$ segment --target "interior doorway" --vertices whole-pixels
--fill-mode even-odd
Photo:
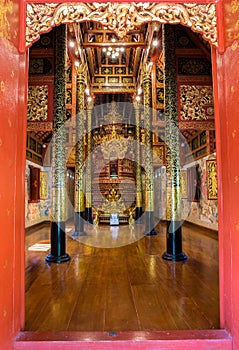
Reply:
[[[196,135],[195,138],[197,136],[198,138],[198,135],[194,134],[192,134],[192,136]],[[195,150],[198,151],[198,149]],[[199,137],[200,139],[200,136]],[[196,142],[196,141],[195,140],[195,142]]]

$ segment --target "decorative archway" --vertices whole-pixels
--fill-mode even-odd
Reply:
[[[184,3],[180,4],[168,3],[112,3],[109,2],[105,3],[49,3],[39,4],[31,3],[27,4],[26,21],[26,47],[31,46],[35,41],[39,39],[40,34],[50,31],[52,27],[68,23],[88,21],[100,22],[106,27],[115,32],[118,37],[122,38],[131,30],[133,30],[142,24],[148,22],[154,22],[174,24],[181,24],[191,28],[192,30],[201,34],[204,39],[214,46],[218,46],[216,11],[216,6],[214,3],[204,4],[192,4]]]

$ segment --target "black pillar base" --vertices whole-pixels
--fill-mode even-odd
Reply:
[[[48,262],[55,263],[60,263],[69,261],[71,259],[69,255],[67,254],[65,254],[61,256],[55,256],[51,254],[49,254],[46,258],[45,260]]]
[[[182,252],[182,253],[176,255],[168,254],[166,251],[162,256],[162,257],[164,260],[173,261],[182,261],[187,260],[187,258],[186,254]]]
[[[45,260],[48,262],[59,263],[66,262],[70,260],[70,256],[65,252],[65,222],[52,222],[51,225],[51,253],[47,256]]]
[[[154,227],[154,212],[152,212],[146,211],[145,214],[145,230],[144,235],[157,235],[157,233]]]
[[[85,211],[85,218],[88,223],[93,224],[92,213],[92,208],[90,207],[88,208],[86,208]]]
[[[142,219],[141,217],[143,213],[142,207],[136,207],[135,216],[135,222],[136,224],[140,224],[142,223]]]
[[[75,230],[73,234],[72,235],[73,237],[78,236],[85,236],[87,235],[85,231],[84,233],[84,212],[75,212],[74,214],[74,218]]]
[[[167,221],[167,248],[166,252],[162,255],[162,258],[169,261],[182,261],[187,259],[187,258],[186,254],[182,252],[182,238],[181,221]]]

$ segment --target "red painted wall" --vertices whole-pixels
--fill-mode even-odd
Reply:
[[[0,342],[0,348],[6,350],[12,349],[12,340],[15,336],[23,324],[24,306],[23,300],[24,286],[23,276],[24,276],[23,260],[24,248],[24,189],[25,145],[25,110],[26,106],[25,91],[25,80],[26,54],[19,55],[17,46],[19,41],[19,17],[21,13],[18,2],[13,3],[7,2],[1,10],[6,12],[6,17],[1,16],[0,41],[0,169],[0,222],[1,226],[0,235]]]

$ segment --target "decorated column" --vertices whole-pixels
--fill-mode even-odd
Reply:
[[[167,208],[166,212],[167,228],[167,247],[166,252],[162,255],[165,260],[178,261],[187,259],[186,255],[182,252],[181,214],[180,176],[180,155],[179,138],[178,115],[177,86],[176,63],[176,50],[175,31],[174,26],[164,24],[163,37],[165,68],[165,119],[166,123],[165,130],[166,154],[167,193]]]
[[[75,215],[75,232],[72,234],[76,236],[82,236],[87,234],[84,231],[85,200],[84,187],[84,118],[85,114],[84,109],[84,96],[86,73],[86,67],[82,63],[77,69],[77,82],[76,121],[76,150],[75,173],[75,201],[74,205]]]
[[[55,64],[54,87],[54,100],[53,123],[52,157],[52,211],[51,234],[51,253],[46,257],[46,261],[50,262],[59,263],[71,260],[65,250],[66,246],[65,241],[66,198],[66,190],[65,186],[66,180],[66,160],[65,153],[66,133],[65,129],[66,111],[66,93],[65,89],[66,83],[66,74],[65,70],[66,64],[66,41],[67,35],[65,24],[55,28]]]
[[[153,235],[157,234],[154,228],[154,177],[153,166],[152,135],[151,131],[152,115],[152,66],[146,64],[143,68],[143,79],[144,101],[144,129],[145,139],[144,156],[145,178],[145,223],[146,225],[145,230],[145,234],[149,235]]]
[[[92,138],[91,134],[92,126],[92,116],[93,102],[91,98],[90,97],[90,101],[88,101],[87,112],[87,141],[86,139],[87,145],[87,149],[86,170],[86,206],[85,211],[86,219],[89,223],[93,223],[92,216],[92,162],[91,158],[92,144]]]
[[[140,143],[140,121],[139,104],[136,100],[134,103],[135,117],[135,124],[136,144],[136,218],[134,218],[140,222],[139,218],[142,216],[142,192],[141,171],[141,158],[140,154],[141,150]]]

